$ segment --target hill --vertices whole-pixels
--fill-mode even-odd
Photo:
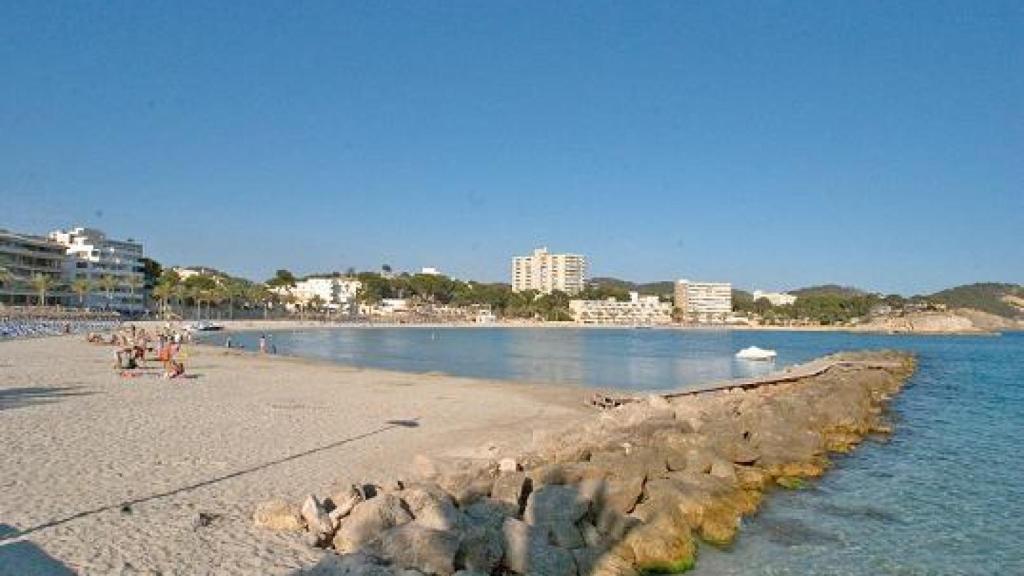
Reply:
[[[1024,286],[1004,283],[976,283],[947,289],[927,296],[928,301],[944,304],[951,309],[964,308],[978,310],[1006,318],[1024,318]]]
[[[854,297],[867,295],[868,293],[860,289],[853,287],[843,286],[835,284],[826,284],[807,287],[794,290],[789,290],[788,293],[799,297],[818,296],[831,296]]]
[[[671,281],[657,281],[645,283],[637,283],[612,277],[597,277],[590,279],[587,283],[591,286],[601,288],[608,288],[639,292],[640,294],[649,295],[668,296],[673,294],[675,282]]]

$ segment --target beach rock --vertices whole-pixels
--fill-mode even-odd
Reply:
[[[552,485],[543,487],[532,492],[528,498],[524,514],[524,519],[529,525],[549,524],[561,521],[575,522],[581,519],[587,512],[590,504],[582,498],[578,490],[571,486]]]
[[[609,480],[605,485],[606,487],[600,505],[623,514],[627,514],[632,511],[642,495],[644,483],[644,478],[639,476],[631,479],[621,480]]]
[[[572,552],[577,568],[577,572],[579,576],[588,576],[593,573],[605,550],[601,549],[586,547],[573,549]]]
[[[427,486],[413,486],[408,489],[396,494],[401,497],[407,508],[412,514],[417,524],[438,530],[459,530],[463,522],[463,516],[446,493],[436,486],[432,489]]]
[[[308,495],[303,504],[300,512],[314,545],[323,545],[330,541],[335,529],[335,525],[324,507],[316,496],[312,495]]]
[[[376,539],[369,543],[368,548],[370,552],[390,562],[399,568],[416,569],[428,574],[450,574],[455,571],[454,564],[459,545],[459,537],[454,533],[432,529],[414,522],[396,526],[385,531]]]
[[[471,516],[469,521],[464,529],[456,558],[456,565],[468,569],[490,574],[499,566],[504,555],[504,540],[502,529],[505,517],[486,517],[479,520]],[[478,506],[479,502],[473,505]]]
[[[319,562],[312,567],[298,571],[296,576],[394,576],[393,570],[387,566],[383,565],[381,560],[363,552],[339,555],[333,554],[326,554],[321,557]]]
[[[508,518],[503,526],[505,553],[503,564],[506,568],[516,573],[543,576],[573,576],[577,575],[574,557],[568,550],[549,545],[543,535],[522,521]]]
[[[364,501],[355,506],[348,517],[342,521],[335,534],[333,541],[335,550],[342,553],[355,552],[375,539],[385,531],[396,526],[403,525],[413,520],[412,516],[405,510],[401,499],[393,494],[384,494],[380,496]]]
[[[604,549],[607,547],[607,543],[605,539],[598,530],[596,526],[589,522],[582,522],[578,525],[586,547],[596,549]]]
[[[696,549],[689,527],[684,523],[672,520],[670,514],[662,514],[656,521],[636,527],[626,537],[622,545],[630,550],[636,568],[645,573],[655,572],[672,574],[684,572],[694,566]]]
[[[605,451],[592,453],[590,464],[607,471],[607,477],[628,480],[652,478],[659,477],[668,471],[664,455],[656,449],[645,447],[631,447],[628,452],[623,451],[617,452]]]
[[[256,507],[253,518],[256,526],[262,528],[278,531],[300,531],[304,528],[304,524],[299,507],[283,500],[276,499],[260,503]]]
[[[498,501],[503,502],[516,511],[516,515],[521,510],[529,493],[531,484],[527,476],[524,472],[507,472],[501,474],[494,482],[491,491],[491,498]]]
[[[361,491],[354,485],[348,489],[337,493],[330,497],[330,503],[333,507],[328,513],[333,527],[335,531],[340,524],[341,520],[350,514],[352,509],[359,503],[363,501],[363,496]]]
[[[512,507],[505,502],[490,498],[482,498],[464,509],[464,513],[468,522],[477,523],[482,523],[495,528],[500,528],[506,517],[514,517],[518,516],[518,509]]]
[[[538,466],[528,471],[527,474],[533,489],[548,485],[576,484],[588,479],[602,479],[608,475],[608,470],[591,462],[564,462],[562,463],[551,463]]]
[[[721,458],[713,459],[713,461],[709,472],[711,476],[724,480],[730,483],[737,483],[737,478],[733,464]]]
[[[597,560],[593,563],[589,572],[579,571],[579,576],[640,576],[641,573],[634,567],[631,550],[621,549],[617,551],[607,552],[598,556]]]
[[[580,548],[586,545],[580,530],[575,523],[567,521],[558,521],[546,525],[548,532],[548,539],[549,543],[562,548],[569,549]]]

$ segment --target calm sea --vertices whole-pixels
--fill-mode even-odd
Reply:
[[[834,470],[806,490],[776,492],[759,515],[747,521],[735,545],[725,551],[703,546],[696,575],[1009,574],[1024,575],[1024,333],[993,337],[898,336],[831,333],[569,329],[460,329],[380,328],[272,332],[270,341],[280,353],[333,360],[346,364],[418,372],[434,371],[466,376],[559,383],[578,386],[638,390],[665,390],[707,380],[758,373],[771,367],[734,361],[732,354],[749,344],[778,350],[777,368],[838,350],[892,348],[917,352],[920,369],[890,407],[897,431],[886,444],[868,443],[851,455],[838,459]],[[234,334],[233,340],[253,349],[258,334]]]

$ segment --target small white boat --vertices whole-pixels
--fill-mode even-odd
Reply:
[[[218,331],[223,329],[223,327],[208,321],[199,321],[184,326],[185,331]]]
[[[777,357],[777,352],[773,350],[764,349],[754,346],[752,346],[741,350],[735,354],[735,358],[744,360],[765,361],[773,360]]]

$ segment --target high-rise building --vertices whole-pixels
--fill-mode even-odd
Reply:
[[[556,290],[575,295],[584,289],[587,273],[587,262],[584,256],[576,254],[550,254],[546,248],[538,248],[529,256],[518,256],[512,259],[512,291],[536,290],[544,294],[548,294]]]
[[[0,303],[15,305],[37,304],[39,290],[31,283],[34,276],[41,275],[49,279],[54,287],[47,292],[46,304],[56,304],[61,302],[66,295],[66,290],[59,286],[62,276],[65,258],[65,246],[43,237],[15,233],[0,229],[0,268],[5,272],[0,279]]]
[[[107,237],[101,230],[77,227],[66,231],[59,230],[50,233],[49,238],[65,247],[66,254],[64,276],[69,283],[77,279],[87,279],[90,283],[90,290],[81,301],[84,307],[109,309],[127,313],[138,313],[144,310],[144,270],[142,245],[132,240],[115,240]],[[72,303],[79,304],[76,297]]]
[[[724,322],[732,312],[732,291],[730,283],[710,282],[695,282],[683,279],[676,282],[674,293],[674,304],[686,321],[702,323],[715,323]]]

